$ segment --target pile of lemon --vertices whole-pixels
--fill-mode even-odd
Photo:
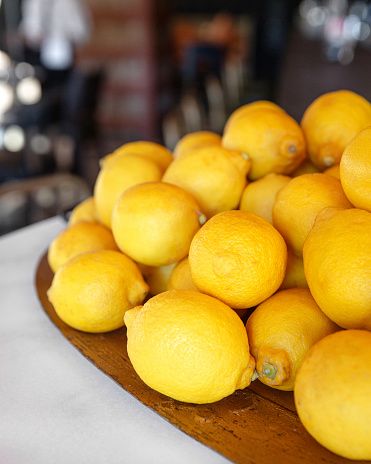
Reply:
[[[47,295],[63,322],[78,330],[97,333],[110,331],[126,326],[128,355],[136,372],[148,386],[176,400],[194,403],[215,402],[250,384],[256,378],[275,389],[293,391],[298,414],[307,431],[325,447],[342,456],[353,459],[371,459],[371,103],[352,91],[341,90],[322,94],[308,106],[299,124],[284,109],[269,101],[258,101],[241,106],[228,118],[222,135],[207,131],[190,133],[181,138],[172,152],[160,144],[147,141],[127,143],[102,159],[93,195],[73,209],[67,228],[50,243],[48,258],[54,277]]]

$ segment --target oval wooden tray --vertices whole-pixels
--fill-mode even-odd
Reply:
[[[90,334],[78,331],[66,325],[57,315],[47,298],[46,293],[52,282],[53,274],[48,264],[45,253],[37,267],[35,281],[37,292],[43,309],[69,342],[73,345],[91,362],[124,389],[144,404],[184,432],[237,464],[263,464],[271,462],[290,464],[312,463],[335,464],[355,462],[339,457],[318,444],[304,429],[296,413],[292,393],[279,391],[266,386],[257,380],[249,387],[213,404],[199,405],[183,403],[171,399],[147,387],[136,374],[127,355],[126,344],[126,328],[103,334]]]

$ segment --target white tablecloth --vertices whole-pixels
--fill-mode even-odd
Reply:
[[[231,462],[185,434],[143,405],[85,359],[63,336],[44,312],[38,300],[34,285],[35,270],[38,262],[50,242],[66,225],[62,218],[53,218],[0,237],[0,463],[5,464],[167,464],[226,464]]]

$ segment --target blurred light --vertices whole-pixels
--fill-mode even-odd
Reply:
[[[9,73],[8,69],[6,69],[0,68],[0,81],[6,82],[8,81],[10,77],[10,73]]]
[[[25,136],[24,132],[21,127],[15,125],[11,125],[6,128],[4,132],[3,140],[4,146],[8,151],[15,152],[21,151],[25,144]]]
[[[30,146],[32,150],[36,153],[40,155],[43,155],[49,153],[51,149],[51,143],[50,138],[45,135],[41,134],[36,134],[38,135],[33,136],[30,141]]]
[[[343,46],[338,52],[338,54],[337,58],[340,64],[344,65],[348,65],[349,64],[353,61],[354,57],[354,52],[353,47],[349,46]]]
[[[16,87],[16,93],[17,97],[20,101],[22,103],[26,105],[31,105],[36,103],[40,101],[42,92],[41,87],[39,80],[34,77],[27,77],[21,80],[20,80]]]
[[[38,205],[43,208],[50,208],[55,203],[56,199],[56,195],[52,188],[45,187],[40,189],[35,193],[35,200]]]
[[[22,209],[26,207],[27,201],[27,194],[17,191],[11,191],[1,196],[0,201],[0,222],[2,227],[10,225],[14,225],[15,215],[19,215]]]
[[[357,40],[357,36],[356,38],[354,34],[355,29],[360,22],[359,17],[353,14],[349,14],[351,15],[346,16],[344,20],[343,27],[343,38],[346,40]]]
[[[314,27],[317,27],[322,25],[326,22],[327,12],[326,8],[322,7],[314,7],[308,12],[307,16],[307,20],[310,25]]]
[[[364,22],[360,22],[356,24],[355,24],[351,32],[352,32],[353,37],[357,40],[361,41],[365,41],[370,35],[371,31],[370,25]]]
[[[56,139],[54,145],[54,156],[59,170],[69,170],[72,168],[74,161],[75,146],[75,142],[71,136],[65,135],[59,135]]]
[[[5,131],[3,126],[0,126],[0,149],[3,149],[4,145],[4,131]]]
[[[314,8],[318,6],[318,3],[314,0],[303,0],[300,5],[299,8],[300,15],[305,18],[307,17],[310,11]]]
[[[10,109],[14,101],[14,96],[12,88],[8,83],[0,81],[0,119],[2,115],[3,114]]]
[[[76,203],[76,189],[74,185],[70,182],[67,181],[60,184],[59,189],[59,197],[62,204],[72,204]]]
[[[35,69],[34,68],[31,64],[24,62],[19,62],[15,67],[14,71],[17,78],[21,80],[27,77],[34,77],[35,73]]]
[[[341,15],[345,13],[347,9],[348,5],[348,1],[346,0],[328,0],[327,5],[332,14],[339,15]]]
[[[0,52],[0,69],[9,69],[11,66],[11,60],[10,58],[5,52],[1,51]]]
[[[339,51],[338,47],[333,45],[329,44],[326,49],[326,58],[331,62],[336,62],[338,59],[339,55]]]
[[[365,20],[367,18],[368,12],[368,7],[366,2],[360,1],[356,1],[350,6],[349,11],[350,13],[355,15],[359,17],[361,20]]]

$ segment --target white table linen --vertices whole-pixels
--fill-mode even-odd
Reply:
[[[56,217],[0,237],[0,463],[7,464],[179,464],[228,464],[229,460],[188,436],[142,404],[89,362],[68,342],[45,314],[37,297],[34,281],[37,264],[50,242],[65,226],[64,219]]]

